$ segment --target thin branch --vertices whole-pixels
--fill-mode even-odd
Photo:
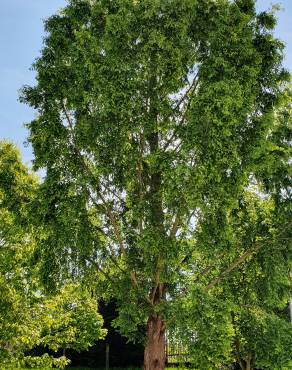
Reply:
[[[91,259],[87,259],[96,267],[96,269],[100,272],[110,281],[115,284],[116,282],[112,277],[99,266],[97,262],[90,258]]]
[[[108,217],[113,227],[118,243],[120,247],[120,251],[122,256],[126,257],[126,252],[121,232],[120,228],[116,219],[110,207],[107,206],[107,202],[103,196],[99,191],[98,194],[103,204],[102,205],[105,210],[106,214]],[[130,271],[130,274],[132,282],[135,287],[138,287],[138,282],[136,276],[136,274],[132,271]],[[89,173],[92,174],[85,161],[83,157],[79,154],[81,156],[82,162]],[[97,206],[96,202],[95,203]]]
[[[175,237],[178,230],[181,224],[181,218],[179,214],[177,214],[175,218],[174,222],[170,231],[170,236],[171,238]]]
[[[116,258],[115,257],[115,253],[109,242],[109,252],[111,253],[108,253],[108,250],[105,248],[104,248],[108,254],[107,255],[108,257],[112,262],[123,274],[127,274],[127,271],[122,269],[119,264]],[[98,231],[102,233],[104,236],[109,237],[102,229],[101,231],[98,227]],[[98,241],[95,237],[94,240]],[[93,225],[91,226],[95,227],[97,226]]]
[[[242,263],[250,256],[254,253],[256,253],[262,246],[263,245],[259,243],[257,244],[256,244],[251,248],[244,252],[241,256],[237,258],[225,269],[219,274],[219,276],[214,279],[206,286],[205,291],[209,291],[211,289],[226,275],[232,271]]]
[[[159,257],[158,258],[156,266],[156,271],[154,283],[155,284],[151,294],[151,298],[150,299],[153,304],[154,304],[154,302],[157,290],[158,289],[160,284],[161,284],[160,280],[161,270],[161,261]]]
[[[98,188],[97,192],[103,204],[102,204],[104,208],[106,214],[110,220],[114,229],[115,234],[118,242],[120,246],[120,250],[123,255],[125,255],[125,250],[121,233],[116,220],[110,207],[107,206],[107,202],[103,195],[102,194]],[[94,175],[93,175],[91,170],[85,160],[84,157],[77,148],[75,144],[74,143],[73,149],[75,153],[78,157],[82,166],[86,171],[92,177],[96,180]],[[73,128],[73,125],[68,114],[64,105],[63,104],[63,108],[65,116],[71,129]],[[94,199],[90,196],[92,200]]]
[[[205,291],[209,291],[211,289],[226,275],[232,271],[236,268],[241,264],[246,261],[246,259],[254,253],[258,252],[261,248],[263,246],[263,242],[268,240],[266,239],[256,243],[249,249],[244,252],[241,256],[236,259],[225,269],[220,273],[218,277],[214,279],[206,286]],[[287,226],[282,228],[282,229],[275,238],[275,240],[281,240],[280,236],[285,233],[291,224],[290,222],[284,226]]]
[[[63,112],[64,112],[66,119],[71,130],[73,129],[73,124],[71,120],[64,104],[63,102],[62,104]]]
[[[182,223],[183,213],[184,212],[179,212],[182,210],[179,210],[176,215],[175,219],[170,231],[170,237],[175,237],[176,233],[180,227]],[[186,223],[188,226],[191,219],[194,215],[197,210],[195,208],[189,215],[187,219]]]
[[[97,192],[102,202],[102,205],[113,227],[120,249],[121,254],[125,257],[126,256],[126,252],[123,240],[121,231],[117,221],[110,207],[108,207],[107,202],[103,195],[102,194],[98,188]],[[91,170],[84,159],[83,155],[80,152],[74,144],[73,149],[73,150],[80,160],[80,162],[85,171],[95,178],[95,176],[93,175]],[[131,279],[134,286],[138,288],[138,283],[136,275],[134,271],[131,271],[130,274]],[[71,129],[73,128],[73,124],[72,123],[64,105],[63,103],[63,110],[66,118]],[[92,196],[91,199],[93,199]]]
[[[107,206],[107,203],[105,199],[101,193],[99,192],[98,194],[103,203],[102,205],[104,208],[106,213],[112,224],[117,240],[120,246],[120,248],[121,254],[125,256],[125,249],[123,240],[120,228],[116,219],[110,207]]]
[[[209,273],[212,269],[215,266],[209,266],[207,267],[201,271],[194,281],[196,283],[198,283],[201,279],[203,277]]]
[[[105,190],[112,194],[113,196],[117,198],[120,202],[124,202],[124,199],[122,198],[111,189],[109,184],[105,184],[104,182],[99,183],[105,188]]]
[[[189,93],[191,90],[196,88],[198,83],[198,73],[197,73],[194,78],[192,82],[189,86],[189,87],[185,93],[181,98],[173,109],[171,115],[166,118],[168,118],[175,113],[180,106],[187,97]]]
[[[183,114],[180,120],[176,126],[175,127],[171,136],[166,142],[163,147],[164,152],[167,149],[171,143],[176,135],[178,129],[183,122],[187,113],[188,109],[190,105],[191,99],[195,91],[198,84],[199,80],[196,75],[190,87],[189,88],[180,100],[176,107],[174,109],[172,113],[173,114],[179,107],[184,100],[189,94],[189,98],[187,103]],[[169,118],[168,116],[167,119]]]

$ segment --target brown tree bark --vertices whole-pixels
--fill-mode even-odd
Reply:
[[[164,370],[165,366],[165,327],[164,323],[162,319],[159,315],[153,315],[149,317],[147,324],[147,332],[146,344],[144,352],[144,370]]]

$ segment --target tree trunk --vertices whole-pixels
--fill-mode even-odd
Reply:
[[[246,360],[246,370],[253,370],[252,361],[252,355],[253,354],[249,353]]]
[[[144,352],[144,370],[163,370],[165,367],[165,326],[163,321],[159,315],[153,315],[149,317],[147,325],[147,335],[146,344]]]

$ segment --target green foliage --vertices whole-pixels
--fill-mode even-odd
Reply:
[[[234,329],[230,317],[230,310],[229,303],[212,297],[205,293],[196,291],[184,299],[174,302],[170,320],[170,332],[169,330],[170,343],[177,341],[182,344],[184,351],[187,355],[188,360],[195,369],[217,369],[232,362],[231,354],[232,350],[232,343],[234,335]]]
[[[245,265],[239,266],[237,270],[224,281],[220,295],[224,300],[228,299],[232,304],[230,311],[231,321],[235,334],[233,340],[233,352],[234,360],[241,364],[241,368],[246,369],[249,362],[251,368],[278,369],[289,367],[291,342],[292,338],[290,318],[280,314],[287,305],[291,292],[291,283],[290,279],[291,261],[289,254],[291,244],[289,236],[291,231],[285,225],[282,218],[280,226],[279,213],[275,206],[275,202],[271,198],[263,199],[262,195],[251,192],[244,199],[238,214],[240,222],[236,222],[238,229],[237,235],[243,238],[244,243],[264,243],[264,248],[260,248],[256,255]]]
[[[19,153],[12,144],[5,142],[0,142],[0,262],[0,292],[1,296],[0,315],[0,366],[7,368],[16,368],[28,365],[32,368],[43,366],[63,368],[69,363],[67,357],[54,358],[46,353],[42,356],[32,356],[27,353],[35,347],[40,346],[55,351],[60,349],[73,348],[78,351],[85,350],[97,340],[105,335],[102,318],[97,312],[96,298],[90,296],[87,290],[78,285],[66,285],[53,296],[46,295],[38,279],[38,265],[34,266],[32,257],[36,246],[36,233],[40,233],[29,219],[30,208],[35,200],[38,184],[37,180],[21,162]]]
[[[32,199],[37,185],[36,179],[28,172],[25,166],[21,163],[19,154],[13,145],[5,142],[0,142],[0,149],[0,236],[1,240],[0,255],[0,287],[1,295],[0,318],[0,361],[5,363],[7,358],[14,359],[15,353],[25,348],[30,349],[35,333],[35,329],[31,322],[29,312],[29,300],[33,298],[31,295],[34,288],[36,287],[34,277],[28,274],[28,261],[25,257],[30,254],[34,246],[34,239],[32,229],[27,221],[28,211],[27,206]],[[28,290],[29,286],[33,290]]]
[[[71,0],[61,13],[48,19],[45,24],[47,34],[41,56],[34,64],[37,76],[37,86],[24,88],[21,99],[37,110],[38,116],[28,126],[36,158],[34,164],[36,168],[45,168],[47,175],[38,192],[35,220],[43,232],[38,244],[38,255],[42,265],[43,279],[52,290],[67,279],[84,279],[106,298],[114,296],[119,305],[119,317],[114,324],[132,340],[142,339],[136,334],[149,320],[158,318],[170,326],[173,301],[187,302],[175,325],[184,328],[184,321],[199,337],[195,347],[189,338],[189,347],[199,360],[198,367],[217,366],[232,357],[232,344],[235,330],[231,322],[231,314],[240,304],[241,298],[233,292],[240,287],[246,297],[265,310],[282,304],[290,288],[288,271],[291,249],[288,223],[290,192],[288,181],[290,171],[287,159],[291,157],[288,107],[292,102],[286,87],[290,76],[282,67],[283,44],[272,36],[275,19],[272,13],[255,14],[255,1],[131,0],[106,1]],[[205,354],[208,344],[204,332],[207,327],[217,345],[212,348],[210,358]],[[202,311],[207,312],[204,321]]]
[[[249,356],[257,368],[266,369],[282,369],[286,367],[288,368],[291,360],[291,347],[292,343],[291,324],[289,320],[285,320],[277,315],[270,312],[265,312],[257,308],[250,307],[243,307],[240,311],[238,317],[236,314],[234,321],[237,333],[236,348],[237,353],[236,354],[237,358],[246,360]]]
[[[41,326],[40,341],[41,345],[55,351],[62,349],[70,348],[78,351],[87,350],[96,340],[104,337],[106,333],[106,329],[102,329],[103,321],[101,317],[97,312],[97,306],[95,301],[89,297],[88,293],[83,287],[74,285],[67,285],[56,295],[45,299],[40,304],[41,308],[39,314],[38,322],[44,322]]]

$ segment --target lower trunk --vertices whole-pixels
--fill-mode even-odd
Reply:
[[[245,370],[253,370],[254,367],[252,363],[253,362],[253,358],[252,353],[249,353],[245,362],[246,362],[246,365]]]
[[[239,365],[242,370],[252,370],[254,369],[254,365],[253,365],[251,360],[249,359],[245,360],[246,361],[242,360],[238,360]]]
[[[165,326],[163,321],[159,315],[153,315],[148,319],[147,328],[147,337],[146,344],[144,352],[144,370],[163,370],[165,367]]]

